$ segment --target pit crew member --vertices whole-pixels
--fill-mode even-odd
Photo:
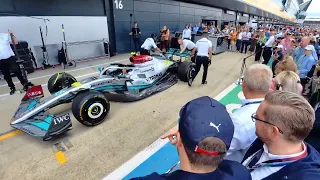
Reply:
[[[192,74],[191,73],[191,77],[188,82],[188,85],[191,86],[193,81],[197,75],[200,70],[202,64],[204,68],[202,80],[202,84],[207,84],[206,78],[207,76],[208,67],[211,63],[212,55],[212,42],[209,40],[207,38],[208,33],[203,33],[202,35],[202,39],[198,40],[196,43],[196,48],[193,49],[192,54],[195,54],[195,51],[197,51],[196,63],[196,67]]]
[[[157,38],[156,34],[151,34],[151,37],[146,39],[142,45],[140,51],[140,55],[150,55],[150,51],[152,48],[156,50],[157,51],[161,52],[161,51],[157,46],[155,42],[156,36]]]

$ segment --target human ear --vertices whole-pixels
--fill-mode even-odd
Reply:
[[[176,147],[181,147],[183,145],[181,139],[179,131],[176,136],[177,143],[176,141]]]
[[[275,137],[279,135],[280,134],[279,129],[278,127],[274,126],[272,126],[272,136]]]

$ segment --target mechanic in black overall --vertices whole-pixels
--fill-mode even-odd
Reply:
[[[207,75],[208,67],[211,63],[212,55],[212,43],[211,41],[207,39],[208,33],[203,33],[202,35],[202,39],[198,40],[196,43],[196,48],[193,49],[192,54],[196,54],[195,53],[197,50],[196,62],[196,66],[195,70],[191,75],[191,77],[188,82],[188,85],[191,86],[193,81],[196,77],[200,69],[202,64],[204,68],[202,79],[202,84],[207,84],[206,77],[207,79]]]
[[[156,34],[151,34],[151,37],[146,39],[142,45],[140,51],[140,55],[150,55],[150,51],[152,48],[156,50],[157,51],[162,52],[157,46],[155,42],[156,36],[157,38]]]
[[[22,75],[18,65],[16,62],[17,58],[16,58],[14,53],[11,48],[10,44],[12,44],[11,37],[11,35],[13,35],[13,39],[15,44],[18,45],[18,41],[11,30],[8,30],[8,33],[0,33],[0,69],[7,83],[10,88],[10,95],[12,95],[15,93],[16,89],[11,77],[11,73],[10,69],[15,74],[20,81],[20,83],[24,86],[24,90],[26,88],[25,85],[26,83]]]
[[[194,43],[190,40],[186,39],[182,39],[182,37],[180,37],[178,38],[178,42],[180,45],[180,50],[181,48],[180,54],[181,54],[187,50],[191,51],[192,52],[196,47],[195,43]],[[191,53],[192,58],[191,59],[192,62],[196,62],[195,61],[196,54],[192,54]],[[194,52],[196,53],[196,51]]]

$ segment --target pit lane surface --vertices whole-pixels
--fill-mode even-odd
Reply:
[[[44,142],[40,140],[23,133],[2,140],[0,139],[0,179],[101,179],[149,145],[165,132],[177,124],[178,113],[181,107],[189,100],[205,95],[214,97],[235,81],[238,77],[244,55],[237,53],[223,53],[213,57],[212,65],[209,67],[208,78],[208,85],[200,85],[202,73],[201,70],[192,87],[188,87],[186,83],[180,82],[169,89],[139,102],[129,103],[111,103],[111,111],[105,122],[93,128],[86,127],[77,122],[72,115],[73,128],[74,129],[58,138],[48,142]],[[12,96],[5,95],[8,90],[6,85],[0,85],[0,112],[1,116],[0,125],[0,134],[5,134],[12,131],[9,122],[13,114],[18,106],[23,95],[18,93]],[[96,60],[77,64],[77,69],[68,69],[70,74],[83,78],[88,74],[93,74],[97,71],[95,65],[118,61],[122,61],[127,64],[129,55],[121,55],[110,59],[104,60]],[[43,71],[38,71],[30,75],[29,78],[34,84],[45,84],[52,73],[62,70],[60,66],[55,69],[50,69]],[[51,112],[69,112],[70,104],[66,104],[53,109]],[[57,151],[61,151],[66,162],[60,165],[55,156]],[[253,63],[253,58],[247,60],[248,64]],[[49,94],[44,86],[44,94]]]

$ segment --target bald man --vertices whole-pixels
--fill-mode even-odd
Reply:
[[[306,36],[301,39],[301,41],[300,46],[295,49],[293,55],[294,60],[297,61],[301,58],[300,57],[304,55],[304,53],[305,47],[309,45],[310,43],[310,38]],[[316,54],[315,48],[313,48],[312,53],[313,58],[314,58],[316,62],[318,59],[317,52]]]

